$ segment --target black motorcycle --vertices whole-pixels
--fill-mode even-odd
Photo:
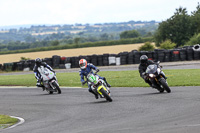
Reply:
[[[157,64],[150,65],[147,67],[146,72],[146,78],[152,83],[152,87],[157,89],[158,91],[162,93],[163,92],[165,91],[169,93],[171,92],[171,89],[170,89],[166,80],[166,77],[164,73],[161,69],[161,66],[159,64],[160,62],[155,63]]]

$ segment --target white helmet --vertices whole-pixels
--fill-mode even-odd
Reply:
[[[85,69],[87,66],[87,61],[84,59],[80,59],[79,64],[79,65],[81,69]]]

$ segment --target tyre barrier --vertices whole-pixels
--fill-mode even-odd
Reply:
[[[97,58],[97,64],[98,62],[97,66],[103,66],[103,55],[98,55]]]
[[[186,61],[187,59],[187,53],[186,49],[181,49],[180,51],[179,49],[180,55],[180,60],[182,61]]]
[[[197,44],[193,46],[194,54],[194,60],[199,60],[200,58],[200,45],[198,44]]]
[[[83,58],[84,59],[85,59],[90,63],[94,64],[96,66],[103,66],[118,65],[135,64],[139,64],[140,62],[140,56],[143,55],[147,55],[150,60],[163,62],[182,61],[200,60],[200,44],[193,46],[188,46],[181,48],[170,50],[156,49],[153,51],[141,51],[133,50],[130,52],[121,52],[117,54],[109,54],[95,55],[97,54],[90,55],[86,55],[82,56],[82,55],[75,57],[61,57],[57,55],[52,56],[52,58],[44,58],[43,61],[45,62],[53,68],[60,69],[79,68],[79,60]],[[26,60],[28,61],[24,61],[9,63],[0,64],[0,69],[6,71],[22,71],[26,68],[28,68],[32,71],[35,64],[35,60]]]
[[[120,64],[123,65],[128,64],[128,59],[127,61],[128,57],[128,52],[123,52],[121,53],[120,54]]]
[[[167,50],[165,50],[164,53],[164,62],[170,62],[171,60],[171,51]]]
[[[109,59],[108,61],[109,54],[103,54],[103,66],[109,66]]]
[[[54,55],[52,58],[52,64],[53,68],[59,68],[59,66],[61,58],[60,56]]]
[[[116,65],[116,54],[110,54],[108,58],[109,62],[109,66],[112,65]]]
[[[91,56],[91,63],[95,65],[95,66],[99,65],[97,64],[98,60],[97,55],[96,56],[95,54]]]

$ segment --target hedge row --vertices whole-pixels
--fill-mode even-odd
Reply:
[[[54,46],[48,47],[44,47],[29,49],[22,50],[6,51],[0,52],[0,55],[7,54],[24,53],[32,52],[47,51],[54,50],[69,49],[78,48],[91,47],[104,46],[108,46],[124,44],[130,44],[143,43],[148,41],[152,42],[153,40],[153,38],[151,37],[142,38],[138,37],[140,38],[126,39],[117,40],[109,41],[92,42],[91,42],[76,44],[70,44]]]

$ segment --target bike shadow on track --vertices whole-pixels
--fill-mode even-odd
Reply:
[[[159,92],[155,92],[153,93],[149,93],[137,94],[135,95],[141,96],[152,95],[156,95],[169,94],[166,92],[161,93]]]
[[[63,95],[61,94],[56,94],[58,93],[53,94],[43,93],[39,94],[32,95],[34,96],[54,96]]]
[[[146,93],[134,94],[128,94],[118,95],[116,94],[112,96],[117,97],[122,97],[120,98],[125,97],[138,97],[145,96],[149,96],[156,95],[154,96],[158,95],[157,96],[161,95],[165,95],[169,93],[165,92],[161,93],[159,92],[154,92],[150,93]]]
[[[91,104],[97,104],[108,103],[112,103],[105,100],[100,100],[102,101],[93,101],[88,103]]]

